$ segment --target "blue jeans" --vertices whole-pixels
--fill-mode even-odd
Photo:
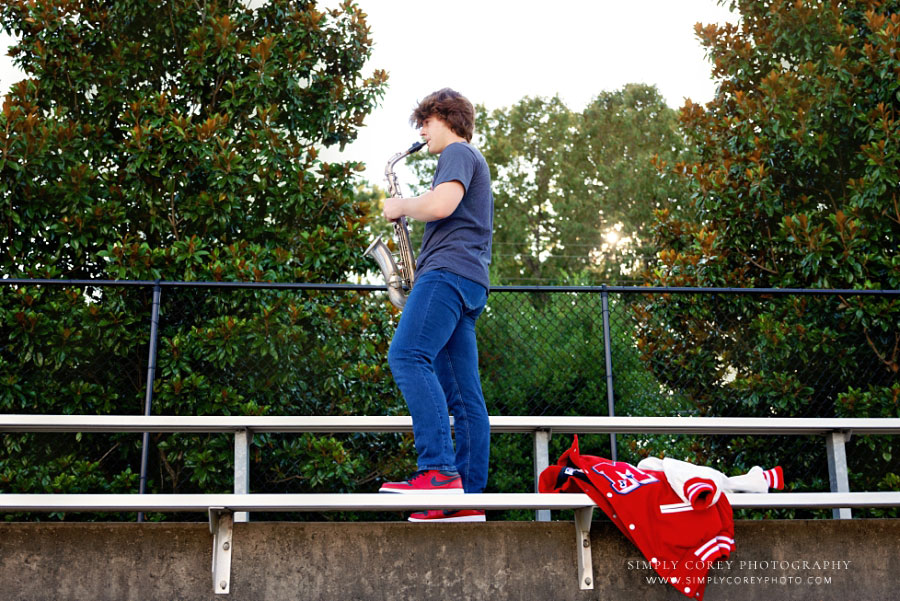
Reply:
[[[486,304],[487,292],[482,285],[445,270],[429,271],[416,280],[405,306],[388,354],[388,359],[393,376],[405,399],[411,416],[419,469],[458,470],[466,493],[482,493],[487,481],[490,427],[479,376],[475,324]],[[454,416],[455,452],[451,433],[449,414]]]

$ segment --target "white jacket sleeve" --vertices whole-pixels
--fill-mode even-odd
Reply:
[[[722,492],[736,492],[767,493],[770,488],[783,489],[783,475],[780,467],[764,470],[756,465],[747,473],[739,476],[729,477],[710,467],[696,465],[667,457],[662,459],[651,457],[643,460],[636,466],[640,469],[663,472],[669,484],[679,497],[695,509],[710,507],[718,501]]]

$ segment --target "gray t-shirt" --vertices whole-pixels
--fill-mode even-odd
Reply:
[[[441,152],[432,182],[432,189],[445,182],[458,181],[463,185],[465,191],[462,199],[453,213],[445,218],[426,223],[420,253],[417,260],[417,276],[436,269],[444,269],[467,278],[489,288],[489,267],[491,252],[493,217],[493,200],[489,168],[482,154],[468,143],[458,142],[449,145]]]

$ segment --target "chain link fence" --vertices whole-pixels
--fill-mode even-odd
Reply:
[[[789,291],[666,289],[630,287],[497,287],[478,325],[481,378],[491,415],[799,417],[899,417],[900,384],[892,341],[899,330],[900,296],[894,291]],[[220,415],[396,415],[407,413],[387,367],[387,350],[398,316],[379,287],[165,282],[60,282],[5,280],[0,293],[0,410],[6,413]],[[0,492],[30,492],[231,492],[233,438],[229,435],[150,434],[146,441],[136,434],[53,434],[5,434],[0,449]],[[251,492],[373,492],[384,479],[405,478],[416,466],[411,434],[306,434],[255,434],[251,450]],[[825,445],[820,437],[789,436],[581,435],[584,451],[634,463],[649,455],[668,455],[736,473],[755,465],[783,465],[791,490],[829,490]],[[900,471],[892,437],[853,437],[847,447],[852,490],[896,490]],[[531,437],[505,433],[493,436],[489,492],[527,492],[533,489]],[[273,519],[359,519],[355,514],[290,515],[261,516]],[[551,462],[571,444],[571,436],[551,438]],[[828,516],[828,512],[781,512],[780,517]],[[398,519],[398,515],[365,515],[364,519]],[[886,515],[873,509],[857,515]]]

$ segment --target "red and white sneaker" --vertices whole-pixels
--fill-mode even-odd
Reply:
[[[482,522],[486,521],[485,510],[429,510],[424,512],[419,512],[411,514],[407,521],[416,522]]]
[[[379,490],[380,493],[407,493],[430,494],[453,493],[460,494],[465,493],[459,473],[455,471],[431,470],[419,470],[408,480],[400,482],[388,482],[382,485]]]

